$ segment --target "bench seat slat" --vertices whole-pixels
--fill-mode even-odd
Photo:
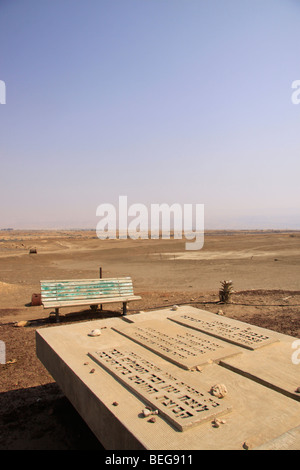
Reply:
[[[42,286],[43,285],[50,286],[48,287],[60,285],[62,286],[65,285],[74,285],[79,286],[77,285],[94,284],[99,284],[100,281],[103,285],[108,284],[108,285],[113,284],[117,284],[122,283],[120,284],[125,284],[127,283],[132,284],[132,281],[129,279],[122,280],[120,279],[109,280],[109,281],[105,280],[105,282],[101,282],[104,279],[99,279],[95,280],[87,280],[79,282],[73,281],[69,281],[65,282],[61,281],[54,282],[50,281],[49,282],[45,281],[41,281]]]
[[[49,288],[45,287],[41,288],[41,292],[45,293],[50,292],[62,291],[62,292],[86,290],[103,290],[120,289],[133,288],[132,284],[120,285],[104,285],[102,286],[101,284],[97,285],[91,285],[85,284],[87,285],[75,286],[58,286]]]
[[[86,290],[105,291],[112,290],[129,289],[133,289],[133,285],[123,285],[125,286],[120,285],[106,286],[108,285],[101,286],[100,284],[96,286],[92,285],[78,286],[80,287],[73,286],[63,287],[57,286],[57,288],[45,289],[42,290],[43,293],[48,293],[59,291],[63,292],[82,291]]]
[[[41,280],[40,283],[43,284],[51,285],[64,284],[74,284],[76,285],[90,283],[98,283],[100,282],[104,284],[106,283],[117,282],[129,282],[133,283],[130,277],[126,277],[124,278],[109,278],[101,279],[103,278],[91,279],[82,279],[76,280],[78,279],[64,280]]]
[[[90,285],[86,284],[88,285],[74,286],[70,286],[64,287],[58,286],[55,288],[53,287],[49,288],[45,288],[45,287],[41,289],[41,292],[45,294],[53,292],[70,292],[87,291],[91,290],[96,291],[101,291],[120,290],[133,289],[133,288],[132,284],[122,285],[105,285],[103,286],[99,284],[100,285]]]
[[[59,292],[66,292],[91,291],[97,291],[126,290],[131,290],[133,289],[132,285],[127,285],[121,286],[123,285],[115,286],[91,286],[87,285],[85,286],[81,286],[77,287],[73,286],[69,286],[68,288],[64,287],[62,288],[58,286],[57,288],[46,289],[42,289],[43,294]]]
[[[115,295],[108,295],[110,294],[105,295],[101,295],[93,294],[86,296],[87,295],[65,296],[55,296],[44,298],[43,301],[59,301],[63,302],[64,301],[68,301],[72,300],[73,301],[78,300],[85,299],[89,302],[89,299],[100,299],[113,298],[126,297],[130,297],[134,294],[132,293],[127,294],[129,293],[119,294]]]
[[[105,296],[133,295],[133,289],[124,289],[118,290],[120,289],[108,290],[104,290],[99,291],[98,289],[96,290],[87,290],[69,291],[61,292],[63,291],[51,292],[43,293],[43,298],[69,297],[83,296],[87,296],[96,295],[100,297]]]
[[[126,302],[135,300],[139,300],[142,298],[139,296],[131,296],[129,297],[110,298],[102,299],[91,299],[91,301],[87,302],[87,300],[79,300],[70,302],[66,301],[60,302],[62,301],[50,302],[45,302],[44,305],[45,308],[55,308],[72,306],[91,305],[95,305],[107,303],[114,303],[117,301],[122,302]]]
[[[96,295],[100,297],[109,295],[112,296],[119,296],[124,294],[129,295],[133,295],[133,290],[125,290],[121,291],[117,290],[119,291],[106,291],[102,292],[96,291],[88,291],[68,292],[60,293],[62,292],[43,294],[43,298],[55,298],[59,296],[62,297],[75,297],[79,295],[84,296]]]

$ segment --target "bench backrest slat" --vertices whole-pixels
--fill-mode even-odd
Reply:
[[[64,301],[88,299],[114,298],[134,295],[133,291],[132,280],[128,276],[127,278],[121,278],[78,280],[73,280],[55,281],[51,280],[47,281],[41,281],[41,289],[42,303],[52,302],[55,300],[62,302]]]

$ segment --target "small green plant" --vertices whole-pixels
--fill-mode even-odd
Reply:
[[[230,279],[230,281],[225,281],[225,280],[221,282],[222,287],[221,288],[219,291],[219,296],[220,302],[224,303],[228,303],[230,300],[231,296],[233,292],[233,283]]]

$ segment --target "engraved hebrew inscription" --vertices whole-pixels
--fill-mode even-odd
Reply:
[[[205,364],[211,361],[217,361],[226,357],[239,353],[239,349],[216,339],[212,339],[210,336],[181,327],[171,323],[167,324],[160,321],[149,321],[123,327],[114,327],[113,329],[157,354],[183,368],[188,369]]]
[[[209,321],[201,319],[200,315],[186,314],[180,314],[180,315],[172,317],[171,320],[181,325],[190,327],[191,328],[208,334],[214,337],[251,350],[254,350],[263,346],[276,342],[277,340],[266,334],[263,334],[254,326],[245,327],[244,325],[240,326],[239,323],[232,320],[221,320]]]
[[[197,389],[193,386],[175,377],[153,363],[146,360],[141,356],[122,347],[118,347],[94,352],[89,352],[89,356],[97,363],[110,373],[132,392],[153,408],[158,410],[160,415],[164,417],[171,424],[181,431],[211,419],[218,415],[231,411],[231,407],[227,400],[221,400],[210,395],[208,391]]]

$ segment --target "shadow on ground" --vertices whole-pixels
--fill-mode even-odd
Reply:
[[[0,393],[0,450],[103,450],[102,446],[74,408],[55,383]]]

